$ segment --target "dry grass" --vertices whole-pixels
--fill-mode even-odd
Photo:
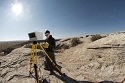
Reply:
[[[98,34],[95,35],[93,35],[91,39],[92,42],[102,38],[104,37]]]
[[[80,39],[78,38],[73,38],[71,41],[71,45],[72,47],[76,46],[81,43]]]

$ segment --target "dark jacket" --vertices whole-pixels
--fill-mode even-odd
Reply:
[[[50,37],[45,40],[45,42],[49,43],[49,47],[47,48],[46,49],[47,52],[53,52],[55,47],[55,40],[52,36],[51,34]]]

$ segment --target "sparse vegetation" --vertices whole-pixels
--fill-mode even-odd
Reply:
[[[62,43],[64,44],[57,44],[55,50],[54,48],[55,53],[62,53],[65,49],[69,49],[70,46],[66,44]]]
[[[89,35],[86,35],[86,37],[89,37]]]
[[[69,45],[65,44],[58,44],[55,49],[57,50],[62,49],[69,49]]]
[[[8,54],[12,52],[11,51],[15,49],[15,48],[10,47],[6,49],[1,52],[4,52],[4,54]]]
[[[93,35],[91,39],[92,42],[102,38],[104,37],[98,34],[95,35]]]
[[[78,38],[73,38],[71,41],[71,46],[76,46],[81,43],[80,39]]]
[[[69,49],[69,46],[65,44],[63,47],[65,49]]]
[[[82,35],[80,38],[84,38]]]

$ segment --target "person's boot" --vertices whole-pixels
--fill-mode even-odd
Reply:
[[[50,74],[48,75],[54,75],[55,74],[54,71],[50,71]]]

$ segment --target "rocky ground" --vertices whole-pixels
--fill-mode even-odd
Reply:
[[[72,46],[71,42],[73,38],[63,39],[57,42],[57,45],[61,46],[62,44],[64,47],[65,43],[67,45],[66,48],[62,49],[56,53],[56,60],[58,64],[62,67],[62,72],[63,72],[68,76],[60,76],[56,71],[56,74],[51,76],[50,76],[48,71],[43,70],[44,67],[43,66],[44,59],[43,54],[41,50],[38,50],[39,60],[39,76],[42,80],[42,76],[48,80],[44,83],[81,83],[100,82],[104,83],[104,82],[108,83],[115,82],[121,82],[124,80],[125,76],[125,33],[123,33],[125,32],[117,33],[106,35],[105,37],[93,42],[91,41],[91,37],[93,36],[82,37],[78,37],[80,40],[82,42],[75,46]],[[33,77],[29,76],[29,64],[31,48],[25,48],[25,46],[23,46],[14,50],[10,53],[6,55],[2,56],[1,54],[0,59],[1,63],[0,70],[0,83],[36,83],[36,81]],[[68,49],[67,47],[68,45]]]

